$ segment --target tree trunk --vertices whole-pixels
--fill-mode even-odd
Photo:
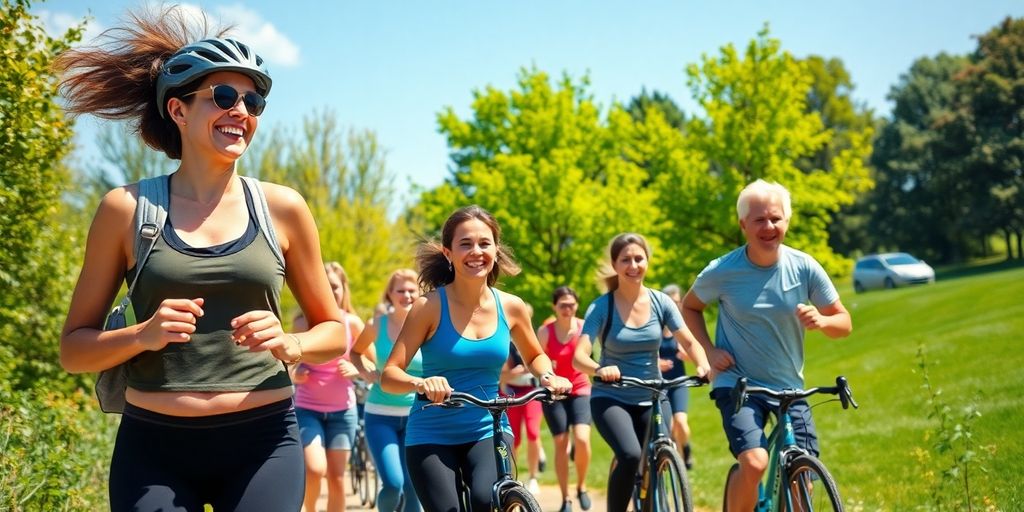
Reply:
[[[1014,256],[1013,255],[1013,249],[1011,236],[1011,232],[1009,228],[1003,228],[1004,234],[1005,243],[1007,254],[1007,260],[1012,260]]]
[[[1024,258],[1024,252],[1021,251],[1024,249],[1024,243],[1022,243],[1022,230],[1016,228],[1015,232],[1017,241],[1017,259],[1021,259]]]

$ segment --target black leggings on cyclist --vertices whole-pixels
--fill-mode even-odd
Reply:
[[[608,397],[600,396],[591,398],[591,408],[595,426],[614,453],[617,462],[609,477],[607,496],[607,512],[625,512],[631,497],[636,475],[641,463],[642,442],[649,425],[651,410],[650,405],[627,404]],[[661,404],[663,418],[670,418],[671,414],[664,400]]]
[[[471,512],[489,512],[491,508],[491,494],[492,488],[498,477],[494,454],[493,439],[488,438],[476,442],[454,445],[443,445],[433,444],[407,446],[406,453],[409,474],[418,497],[425,512],[459,512],[461,508],[458,490],[462,488],[457,479],[460,474],[464,476],[465,484],[470,490]],[[513,441],[511,435],[505,433],[505,441],[511,446]]]

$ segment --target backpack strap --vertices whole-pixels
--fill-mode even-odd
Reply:
[[[169,199],[169,175],[141,179],[138,183],[138,195],[134,218],[135,236],[133,245],[136,262],[136,272],[130,283],[122,304],[126,307],[130,301],[133,291],[151,252],[166,222]]]
[[[285,262],[275,231],[266,198],[259,180],[246,176],[240,176],[243,183],[249,191],[255,202],[255,211],[260,230],[269,243],[274,254],[283,268],[285,268]]]
[[[609,292],[605,295],[608,297],[607,304],[607,311],[605,320],[600,339],[603,345],[607,343],[607,337],[609,333],[612,320],[612,316],[614,308],[614,297],[613,292]]]
[[[648,288],[649,295],[651,300],[652,307],[654,308],[659,324],[660,332],[664,332],[665,328],[665,322],[663,317],[662,304],[658,294],[652,289]]]

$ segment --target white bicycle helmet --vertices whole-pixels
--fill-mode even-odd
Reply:
[[[270,92],[272,81],[261,57],[254,52],[248,45],[229,38],[212,38],[189,44],[176,51],[163,65],[157,79],[157,101],[159,112],[162,118],[166,118],[166,95],[169,90],[181,87],[210,73],[221,71],[233,71],[245,74],[253,80],[257,92],[266,98]]]

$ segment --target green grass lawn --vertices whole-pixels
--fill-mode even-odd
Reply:
[[[808,386],[833,384],[835,375],[847,375],[861,409],[844,411],[836,401],[814,409],[824,459],[837,480],[845,502],[852,511],[933,509],[932,493],[936,489],[964,499],[964,482],[943,480],[942,472],[952,464],[952,455],[935,450],[939,420],[932,417],[917,357],[919,346],[925,349],[932,385],[942,390],[941,399],[959,422],[964,407],[976,403],[982,415],[973,422],[972,437],[983,473],[973,466],[969,475],[973,509],[1024,510],[1024,436],[1021,432],[1024,409],[1020,389],[1024,384],[1024,268],[994,265],[988,273],[984,268],[940,278],[935,285],[856,294],[847,286],[840,290],[844,303],[852,313],[855,327],[851,337],[833,341],[815,332],[807,337],[805,378]],[[707,396],[707,388],[692,389],[690,418],[696,467],[690,473],[696,503],[703,509],[720,509],[724,476],[732,461],[721,430],[719,413]],[[594,489],[605,489],[611,452],[594,429],[592,437],[594,455],[587,481]],[[541,476],[542,483],[555,484],[552,441],[542,427],[550,468]],[[525,449],[521,449],[520,478],[525,480]],[[948,508],[967,510],[965,502]]]

